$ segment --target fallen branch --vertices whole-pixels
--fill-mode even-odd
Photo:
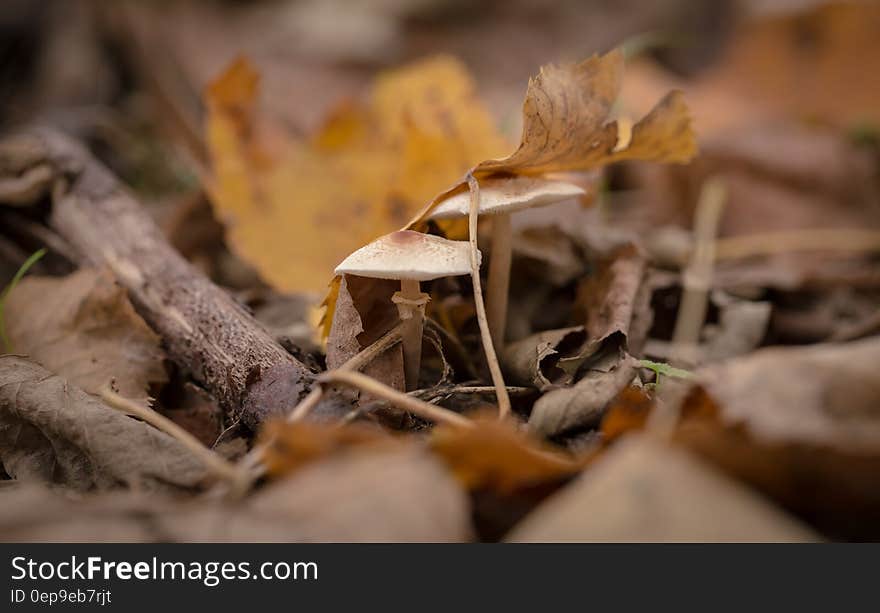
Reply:
[[[71,245],[78,265],[110,267],[147,323],[161,336],[170,358],[215,396],[228,415],[253,428],[270,415],[285,413],[308,393],[314,373],[286,352],[235,299],[196,270],[170,246],[157,226],[117,179],[79,144],[54,131],[38,129],[5,140],[0,155],[23,155],[53,168],[52,206],[48,224]]]

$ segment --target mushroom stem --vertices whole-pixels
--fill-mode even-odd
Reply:
[[[487,294],[487,315],[490,331],[496,350],[500,351],[504,345],[507,314],[510,273],[512,257],[511,236],[511,213],[499,213],[492,217],[491,257],[489,267]]]
[[[407,309],[401,309],[403,325],[402,334],[402,344],[404,359],[404,369],[406,390],[413,390],[418,388],[418,381],[420,370],[424,316],[424,306],[402,304],[408,306],[409,317],[405,318],[403,316]],[[417,302],[425,296],[421,291],[419,280],[401,279],[401,289],[399,295],[403,300]]]

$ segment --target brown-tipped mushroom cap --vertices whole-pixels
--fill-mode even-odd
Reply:
[[[405,230],[392,233],[379,238],[349,255],[334,271],[338,274],[344,273],[373,278],[402,280],[407,279],[424,281],[447,276],[468,275],[470,271],[469,243],[462,241],[454,241],[414,231]]]
[[[480,180],[480,215],[513,212],[523,209],[547,205],[581,195],[586,192],[580,187],[569,182],[530,177],[499,177]],[[453,195],[439,203],[430,213],[430,217],[436,219],[464,216],[469,214],[470,196],[468,190]]]

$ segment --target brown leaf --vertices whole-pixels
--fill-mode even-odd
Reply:
[[[432,432],[431,449],[442,458],[462,485],[471,490],[490,490],[502,494],[509,494],[518,489],[551,483],[557,483],[578,471],[581,465],[580,460],[572,459],[553,451],[525,433],[516,429],[508,423],[488,418],[478,420],[476,427],[468,429],[439,427]]]
[[[470,540],[472,534],[467,498],[436,460],[413,448],[380,453],[361,453],[328,459],[306,467],[287,478],[270,484],[237,506],[204,499],[184,503],[157,496],[107,494],[71,500],[38,488],[0,489],[0,538],[5,541],[32,542],[441,542]]]
[[[592,464],[580,478],[545,502],[514,529],[506,540],[517,542],[579,542],[588,541],[620,542],[817,541],[819,537],[794,519],[787,516],[745,488],[702,464],[693,456],[643,436],[632,436],[620,442]]]
[[[591,363],[583,377],[571,387],[564,387],[547,392],[534,403],[528,426],[535,432],[544,436],[552,436],[572,429],[594,425],[600,420],[607,406],[619,392],[631,383],[636,374],[636,360],[621,353],[618,348],[611,347]]]
[[[603,56],[594,56],[578,64],[559,66],[550,65],[543,67],[539,75],[530,81],[523,108],[523,133],[519,149],[507,158],[482,162],[475,170],[482,173],[503,172],[530,174],[575,170],[586,170],[621,159],[637,159],[672,162],[688,162],[696,152],[696,145],[685,106],[679,93],[670,93],[644,118],[634,126],[629,145],[618,152],[618,124],[610,119],[612,107],[620,91],[623,72],[623,54],[617,49]]]
[[[9,295],[5,311],[8,332],[14,351],[25,354],[75,385],[91,393],[97,393],[103,386],[111,384],[122,395],[141,401],[147,400],[150,385],[164,383],[167,379],[159,337],[148,327],[130,304],[125,289],[115,283],[111,273],[94,269],[83,269],[66,277],[26,277]]]
[[[204,467],[190,452],[174,439],[148,425],[107,407],[100,400],[32,362],[17,356],[0,356],[0,459],[7,473],[17,480],[63,484],[79,490],[125,486],[136,488],[159,489],[173,487],[195,488],[205,475]]]
[[[399,442],[385,434],[378,428],[359,423],[349,424],[344,426],[302,422],[271,421],[264,426],[260,433],[260,440],[267,445],[264,460],[268,476],[279,477],[294,472],[306,465],[330,456],[357,449],[387,448]]]
[[[817,345],[801,348],[767,348],[737,359],[699,370],[695,383],[704,389],[721,409],[720,418],[726,424],[743,424],[755,439],[773,444],[798,443],[844,449],[854,453],[880,453],[880,379],[876,375],[876,365],[880,359],[880,339],[871,338],[856,342],[836,345]]]
[[[327,340],[327,365],[329,369],[337,368],[378,339],[399,322],[398,310],[390,298],[400,287],[400,281],[372,279],[350,275],[342,275],[334,302],[333,316]],[[403,356],[401,346],[397,345],[378,356],[363,369],[364,373],[396,389],[404,390]]]

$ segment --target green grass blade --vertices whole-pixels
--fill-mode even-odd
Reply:
[[[13,278],[0,295],[0,339],[2,339],[5,352],[10,353],[13,351],[10,341],[6,332],[4,314],[5,302],[8,296],[32,266],[44,256],[47,252],[47,248],[42,248],[29,256],[18,270]]]

